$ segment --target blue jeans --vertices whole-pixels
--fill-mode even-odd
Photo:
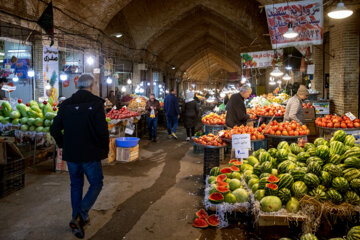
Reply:
[[[67,162],[69,172],[70,176],[71,186],[71,192],[72,216],[74,220],[79,213],[85,221],[88,217],[88,213],[91,208],[95,202],[102,188],[103,184],[103,176],[101,162],[97,161],[95,162],[89,162],[79,163]],[[85,174],[90,185],[88,190],[84,198],[83,197],[84,174]]]
[[[170,136],[172,132],[176,133],[177,128],[178,124],[178,116],[167,116],[167,127],[168,133]]]
[[[152,118],[148,117],[148,125],[149,137],[152,139],[156,139],[157,135],[157,127],[158,117]]]

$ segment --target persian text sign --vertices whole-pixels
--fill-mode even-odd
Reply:
[[[271,50],[267,51],[251,52],[245,53],[241,53],[242,61],[242,65],[244,69],[255,68],[264,68],[272,66],[272,63],[275,55],[275,51],[274,50]],[[283,53],[282,49],[281,49],[277,51],[277,57],[282,58]]]
[[[58,97],[59,82],[58,80],[59,72],[59,68],[58,49],[55,47],[44,46],[43,49],[43,70],[44,90],[45,88],[44,95],[46,97],[48,97],[53,99],[53,101],[57,101]]]
[[[275,4],[273,5],[266,5],[265,7],[268,25],[272,46],[274,50],[276,47],[281,48],[298,45],[311,44],[317,45],[318,44],[322,44],[323,30],[323,9],[322,0],[308,0],[296,2]],[[288,23],[291,22],[293,26],[293,30],[299,34],[295,39],[287,39],[282,36],[288,29]]]

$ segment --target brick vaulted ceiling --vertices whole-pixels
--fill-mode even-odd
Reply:
[[[135,0],[53,0],[54,6],[61,9],[72,16],[109,34],[118,33],[123,33],[123,37],[115,40],[123,44],[135,49],[146,49],[155,54],[159,59],[177,67],[177,70],[186,71],[193,75],[196,80],[207,80],[212,73],[240,71],[240,53],[246,51],[266,50],[271,48],[265,14],[259,7],[272,1],[264,0]],[[11,9],[24,15],[38,17],[46,5],[38,0],[0,0],[4,9]],[[65,18],[57,11],[55,11],[55,24],[71,30],[86,31],[84,27],[75,22]]]

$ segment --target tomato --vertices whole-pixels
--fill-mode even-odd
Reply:
[[[282,130],[282,135],[287,136],[288,136],[288,133],[285,129],[283,132]]]
[[[283,133],[281,131],[277,130],[276,133],[276,135],[280,135],[279,136]]]
[[[334,126],[335,125],[331,122],[330,121],[327,125],[328,128],[333,128]]]
[[[340,128],[341,126],[342,125],[338,122],[334,124],[334,128]]]
[[[299,134],[299,132],[295,130],[294,132],[294,136],[298,136]]]
[[[345,122],[342,122],[341,124],[341,128],[347,128],[347,126]]]

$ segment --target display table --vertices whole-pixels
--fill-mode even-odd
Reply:
[[[299,138],[303,138],[308,136],[307,135],[289,136],[285,136],[273,135],[265,134],[268,140],[268,148],[270,148],[278,145],[280,142],[285,141],[289,143],[297,143]]]
[[[213,167],[217,167],[220,165],[220,161],[224,159],[224,148],[228,146],[227,145],[223,146],[212,146],[195,143],[198,147],[202,147],[204,150],[204,159],[203,176],[205,181],[207,175],[209,175],[210,171]]]
[[[267,139],[265,138],[266,139],[252,140],[251,141],[251,150],[254,151],[258,150],[258,149],[262,148],[267,150]],[[222,139],[226,142],[229,143],[230,147],[231,146],[232,140],[230,139]],[[233,158],[233,156],[230,157]]]
[[[322,137],[327,140],[330,140],[333,134],[333,132],[340,130],[342,130],[346,132],[346,134],[348,134],[353,135],[356,139],[360,138],[360,128],[333,128],[323,127],[317,126],[317,127],[319,130],[319,136]]]
[[[210,133],[214,134],[215,135],[219,134],[217,133],[219,132],[225,129],[226,129],[225,125],[210,125],[204,124],[205,131],[204,131],[206,135]]]

